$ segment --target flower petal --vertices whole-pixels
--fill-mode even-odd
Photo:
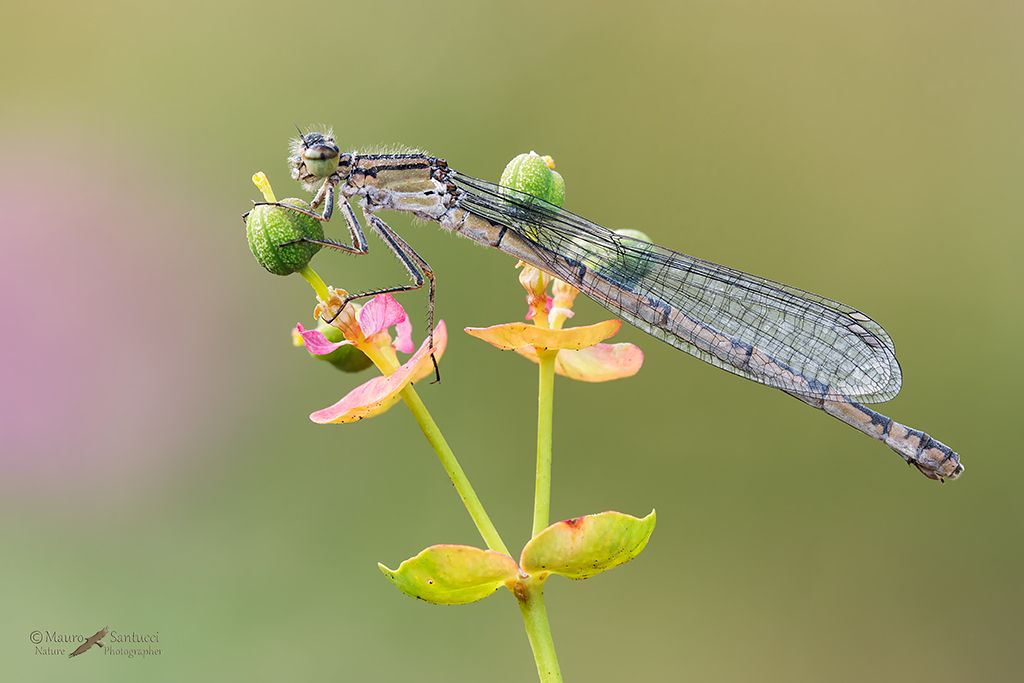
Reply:
[[[352,341],[344,340],[337,342],[332,342],[326,338],[324,334],[317,330],[306,330],[301,323],[297,323],[296,330],[302,339],[304,345],[311,355],[320,356],[329,354],[342,346],[351,345]]]
[[[386,377],[382,376],[376,377],[357,387],[332,406],[315,412],[309,416],[312,421],[319,424],[341,424],[353,422],[385,412],[401,399],[399,393],[408,383],[408,375],[403,383],[399,377],[392,375]]]
[[[530,321],[534,319],[539,314],[539,299],[535,308],[528,300],[528,311],[524,319]],[[549,313],[552,309],[553,299],[552,297],[546,297],[545,301],[544,310],[545,313]]]
[[[580,349],[592,346],[616,334],[622,325],[620,320],[608,320],[593,325],[556,330],[543,328],[523,323],[507,323],[484,328],[464,328],[467,333],[504,350],[512,350],[525,346],[532,346],[538,350]]]
[[[588,348],[579,350],[563,350],[558,353],[555,362],[555,373],[571,379],[588,382],[603,382],[633,376],[639,371],[643,363],[644,355],[640,348],[630,343],[610,344],[600,343]],[[536,351],[531,347],[520,347],[516,352],[534,362],[538,362]]]
[[[407,315],[405,320],[397,323],[396,328],[396,337],[394,343],[396,349],[401,352],[407,354],[412,353],[415,347],[412,338],[412,325]]]
[[[408,320],[408,316],[403,308],[395,298],[389,294],[381,294],[370,300],[358,313],[358,322],[365,338],[369,338],[381,331]],[[411,337],[408,347],[409,353],[412,349]]]
[[[433,364],[430,360],[430,352],[428,348],[429,342],[429,338],[422,343],[419,353],[426,350],[412,376],[411,381],[414,383],[434,374],[434,369]],[[446,326],[443,320],[438,323],[434,333],[434,347],[433,352],[435,359],[439,361],[443,355],[448,340]],[[407,363],[413,361],[411,357]]]
[[[353,422],[383,413],[400,400],[400,393],[407,385],[424,377],[433,372],[433,364],[430,359],[429,339],[426,339],[411,357],[391,375],[376,377],[357,387],[335,404],[311,414],[309,419],[319,424],[341,424]],[[437,358],[443,353],[447,339],[446,328],[442,320],[436,328],[434,335],[434,353]]]

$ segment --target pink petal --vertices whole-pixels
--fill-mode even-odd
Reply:
[[[433,373],[433,364],[430,357],[429,339],[426,339],[413,356],[391,375],[377,377],[357,387],[335,404],[327,408],[314,412],[309,416],[312,421],[321,424],[340,424],[353,422],[383,413],[400,400],[400,392],[409,384]],[[447,340],[446,328],[442,320],[436,328],[434,335],[434,355],[439,358],[444,350]]]
[[[301,323],[297,323],[296,329],[302,338],[305,346],[311,355],[326,355],[345,345],[350,345],[354,342],[343,340],[339,342],[332,342],[327,339],[323,333],[317,330],[306,330]]]
[[[381,294],[370,300],[358,313],[358,322],[365,338],[369,338],[381,331],[408,320],[408,316],[402,307],[394,297],[389,294]],[[411,340],[410,338],[409,350],[411,351]]]
[[[640,370],[644,359],[642,349],[630,343],[608,344],[601,343],[581,350],[560,350],[555,361],[555,370],[557,374],[580,381],[591,382],[603,382],[633,376]],[[537,362],[536,351],[531,347],[516,348],[516,352],[532,361]]]
[[[394,343],[396,349],[401,352],[407,354],[412,353],[414,349],[414,345],[412,337],[412,327],[411,322],[407,317],[402,321],[398,322],[396,326],[396,337]]]

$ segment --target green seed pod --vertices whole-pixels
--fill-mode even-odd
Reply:
[[[576,244],[588,253],[588,257],[582,261],[588,269],[593,269],[605,276],[626,284],[646,274],[649,267],[649,259],[647,255],[652,246],[649,237],[641,231],[625,229],[613,231],[622,238],[619,241],[621,251],[595,246],[593,242],[579,238],[575,239]]]
[[[565,186],[564,179],[549,166],[548,159],[533,152],[526,154],[520,154],[510,161],[502,173],[499,183],[503,188],[509,188],[528,194],[546,201],[551,204],[561,207],[564,203],[565,195]]]
[[[551,184],[547,201],[556,206],[563,207],[565,198],[565,183],[563,178],[560,173],[552,169],[551,171]]]
[[[650,265],[649,252],[652,246],[650,238],[644,233],[638,230],[622,229],[614,232],[623,237],[620,242],[626,254],[616,260],[620,263],[624,272],[631,276],[640,277],[646,274]]]
[[[250,250],[258,262],[268,271],[277,275],[288,275],[302,269],[322,247],[318,244],[302,242],[280,246],[286,243],[305,237],[320,240],[324,238],[322,223],[311,217],[274,205],[258,205],[247,216],[246,229]],[[311,206],[302,199],[288,198],[280,203],[309,210]]]
[[[361,371],[372,365],[371,359],[353,345],[344,345],[329,354],[322,356],[317,356],[318,359],[327,361],[342,372],[355,373]],[[320,319],[316,328],[331,342],[338,342],[344,339],[342,331]]]
[[[615,234],[631,239],[627,240],[623,240],[624,243],[628,243],[634,241],[639,241],[648,243],[652,243],[650,239],[643,231],[628,229],[622,229],[618,230],[614,230]]]

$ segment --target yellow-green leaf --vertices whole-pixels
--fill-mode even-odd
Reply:
[[[549,526],[527,543],[522,552],[520,564],[525,572],[543,579],[552,572],[573,579],[584,579],[627,562],[637,556],[646,545],[655,526],[656,516],[654,510],[643,519],[613,511],[609,511],[562,521]]]
[[[435,545],[425,549],[415,556],[402,562],[396,570],[392,570],[381,564],[377,566],[403,593],[436,604],[463,604],[477,601],[490,595],[507,582],[513,581],[517,576],[518,568],[513,558],[499,552],[460,545]]]

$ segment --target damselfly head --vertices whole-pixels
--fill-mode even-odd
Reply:
[[[302,134],[291,141],[291,154],[289,158],[289,162],[292,168],[292,177],[308,187],[312,187],[319,180],[326,179],[338,171],[340,151],[332,135],[329,130],[324,132],[314,131]]]

